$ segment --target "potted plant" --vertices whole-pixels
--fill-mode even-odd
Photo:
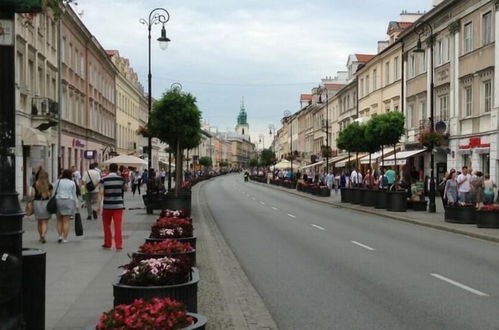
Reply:
[[[445,222],[465,224],[476,224],[476,210],[474,204],[466,204],[456,203],[450,204],[450,203],[445,206],[445,212],[444,216]]]
[[[190,243],[174,240],[170,240],[166,240],[157,242],[150,243],[146,243],[140,246],[138,252],[133,253],[132,258],[136,260],[140,260],[152,258],[158,258],[169,257],[174,258],[182,256],[187,256],[191,262],[191,266],[196,266],[196,252],[193,248]]]
[[[483,205],[480,209],[476,211],[476,221],[477,227],[484,228],[499,228],[499,205],[495,204],[490,205]]]
[[[205,317],[198,314],[188,313],[184,304],[175,300],[167,298],[153,298],[149,301],[142,299],[135,299],[131,304],[121,304],[116,306],[108,312],[102,314],[96,327],[96,330],[111,330],[134,329],[167,330],[192,329],[205,329],[207,321]]]
[[[447,137],[443,134],[433,130],[426,130],[422,132],[421,132],[418,139],[420,143],[426,147],[431,148],[435,146],[442,146],[446,138]]]
[[[150,237],[146,239],[146,243],[156,242],[161,241],[168,239],[172,239],[188,243],[195,249],[196,247],[196,238],[193,234],[193,227],[192,223],[189,219],[185,218],[167,218],[158,219],[153,225],[152,224]]]
[[[122,274],[117,281],[113,284],[114,306],[132,303],[134,299],[140,298],[145,299],[169,297],[186,304],[188,311],[197,312],[197,286],[199,279],[199,275],[197,269],[191,267],[188,257],[173,258],[165,257],[163,258],[153,258],[141,260],[133,260],[127,264],[120,267],[124,269]]]

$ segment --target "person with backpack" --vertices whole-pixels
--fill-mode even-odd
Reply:
[[[86,197],[86,204],[88,215],[86,220],[91,220],[93,215],[94,221],[98,217],[96,209],[96,206],[99,192],[98,185],[101,179],[100,173],[95,169],[95,163],[91,163],[88,170],[83,175],[82,180],[87,192]]]

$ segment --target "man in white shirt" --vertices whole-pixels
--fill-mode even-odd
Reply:
[[[329,190],[331,190],[333,186],[334,174],[333,176],[332,172],[329,172],[326,176],[326,185],[327,185]]]
[[[97,219],[96,205],[98,197],[99,190],[98,185],[101,179],[100,173],[95,169],[95,162],[89,165],[89,170],[84,173],[82,180],[84,185],[92,181],[94,188],[92,191],[87,191],[86,201],[87,211],[88,213],[87,220],[91,220],[91,215],[95,219]]]
[[[351,172],[350,176],[350,180],[352,185],[352,187],[357,187],[358,181],[358,177],[356,169],[355,169]]]
[[[457,177],[458,191],[458,196],[459,202],[463,204],[465,203],[469,203],[470,201],[470,192],[471,186],[470,184],[471,180],[471,176],[468,172],[468,170],[467,166],[463,166],[462,169],[462,173]]]
[[[359,169],[357,172],[357,185],[359,188],[362,184],[363,180],[363,176],[361,172],[360,171]]]

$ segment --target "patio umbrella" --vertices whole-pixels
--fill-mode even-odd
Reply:
[[[137,157],[128,155],[119,155],[121,156],[114,157],[107,160],[103,162],[104,164],[108,165],[112,163],[115,163],[119,165],[130,166],[138,167],[142,167],[146,166],[147,168],[147,161]]]

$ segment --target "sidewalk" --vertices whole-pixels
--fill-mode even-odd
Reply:
[[[31,217],[23,220],[24,231],[23,240],[23,248],[38,248],[47,252],[46,261],[46,329],[68,330],[79,329],[85,330],[94,329],[100,315],[113,307],[113,294],[112,283],[120,273],[119,266],[128,263],[129,259],[127,255],[135,252],[149,234],[151,224],[158,218],[159,210],[153,215],[146,215],[141,196],[136,195],[134,199],[128,191],[125,195],[126,209],[123,222],[124,250],[120,252],[100,248],[103,242],[101,219],[86,221],[86,210],[81,210],[84,232],[84,237],[80,238],[74,236],[74,224],[72,221],[68,244],[58,244],[55,218],[50,219],[46,245],[39,243],[35,220]],[[193,219],[195,234],[198,238],[197,260],[201,278],[198,288],[198,312],[208,317],[208,329],[276,329],[275,324],[260,298],[243,272],[208,211],[199,190],[204,183],[200,183],[193,188]]]
[[[381,210],[366,206],[356,205],[349,203],[341,203],[340,191],[336,192],[333,190],[330,197],[319,197],[292,189],[251,181],[251,183],[266,186],[270,188],[279,190],[330,205],[334,207],[338,207],[371,214],[424,226],[465,235],[476,238],[482,239],[499,243],[499,229],[477,228],[476,225],[468,224],[461,224],[449,223],[444,221],[444,210],[440,197],[436,197],[436,213],[431,213],[423,211],[417,211],[407,210],[407,212],[392,212],[385,210]]]

